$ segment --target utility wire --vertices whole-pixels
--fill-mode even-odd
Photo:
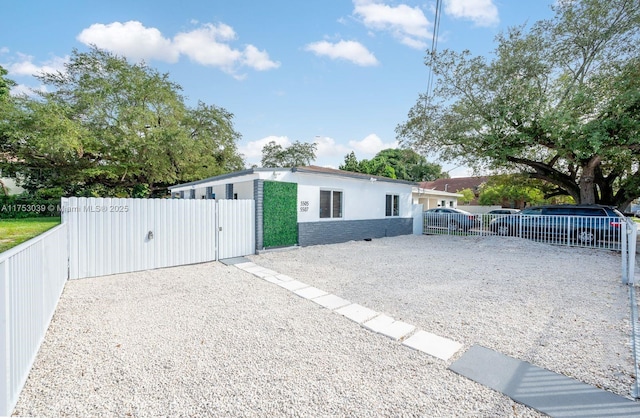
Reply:
[[[432,41],[430,53],[430,59],[428,79],[427,84],[427,88],[425,100],[425,111],[430,101],[431,97],[431,93],[433,84],[433,63],[435,55],[437,52],[437,47],[441,13],[442,4],[442,0],[436,0],[435,14],[434,21]]]

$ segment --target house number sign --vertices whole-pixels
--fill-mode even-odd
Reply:
[[[309,208],[309,201],[300,201],[300,212],[308,212]]]

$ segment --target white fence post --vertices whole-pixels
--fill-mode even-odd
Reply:
[[[414,204],[412,208],[413,224],[413,235],[422,235],[424,232],[424,210],[422,204]]]
[[[628,270],[629,266],[629,253],[628,249],[629,237],[628,231],[629,227],[629,222],[625,222],[620,226],[622,227],[621,234],[621,260],[622,282],[624,284],[629,284],[629,274]]]
[[[633,285],[635,284],[635,263],[637,242],[638,226],[635,222],[628,222],[627,241],[628,241],[627,250],[628,253],[627,258],[627,266],[626,270],[627,274],[627,283]]]
[[[0,416],[8,416],[12,413],[9,409],[10,387],[9,389],[10,374],[9,365],[10,359],[9,344],[10,346],[9,321],[9,301],[8,278],[8,264],[6,260],[0,263]]]

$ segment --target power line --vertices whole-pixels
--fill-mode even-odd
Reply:
[[[440,23],[441,12],[442,4],[442,0],[436,0],[435,14],[434,21],[432,41],[430,53],[430,58],[429,71],[427,85],[427,89],[425,101],[425,111],[426,109],[426,105],[428,105],[431,97],[431,93],[433,82],[433,62],[437,49],[438,38]]]

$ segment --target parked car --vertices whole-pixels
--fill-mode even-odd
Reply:
[[[424,214],[425,225],[428,227],[435,228],[447,229],[450,231],[463,231],[465,232],[473,228],[480,227],[481,223],[480,219],[477,216],[466,211],[454,208],[433,208],[425,211]]]
[[[516,214],[498,217],[492,220],[489,224],[490,230],[499,235],[512,235],[538,239],[567,239],[582,245],[592,245],[601,240],[607,240],[612,241],[620,239],[621,224],[626,221],[625,216],[612,206],[596,205],[547,205],[527,208]]]
[[[502,215],[515,214],[520,212],[520,210],[518,209],[504,208],[500,208],[502,209],[495,209],[488,212],[487,213],[487,214],[492,215]]]

